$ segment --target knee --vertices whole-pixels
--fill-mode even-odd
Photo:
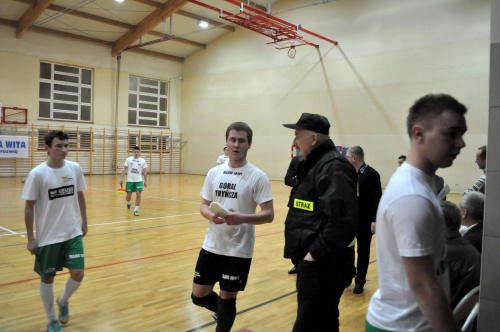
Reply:
[[[83,269],[79,269],[77,270],[72,270],[70,271],[70,275],[73,280],[77,282],[81,282],[83,279],[84,275],[84,271]]]

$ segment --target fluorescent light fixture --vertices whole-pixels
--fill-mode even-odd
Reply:
[[[123,0],[115,0],[115,1],[120,3],[125,1]]]
[[[209,26],[208,22],[201,20],[198,21],[198,26],[202,28],[207,28]]]

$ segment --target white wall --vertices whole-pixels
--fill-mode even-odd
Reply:
[[[281,14],[279,18],[301,25],[307,29],[339,42],[340,48],[304,33],[304,38],[320,45],[319,51],[309,46],[298,47],[295,59],[288,59],[286,50],[277,50],[265,44],[272,39],[238,27],[235,33],[226,35],[188,59],[185,64],[182,105],[182,133],[188,141],[185,152],[184,172],[203,174],[213,165],[225,142],[225,129],[232,121],[246,121],[254,131],[254,141],[248,159],[268,173],[270,179],[282,179],[288,165],[293,131],[285,128],[280,124],[296,122],[302,112],[320,113],[328,117],[332,125],[331,136],[336,144],[345,146],[360,145],[365,149],[367,162],[380,171],[384,186],[396,166],[397,155],[406,154],[409,145],[405,127],[406,111],[416,99],[427,93],[449,93],[468,106],[468,131],[465,137],[467,146],[451,168],[439,171],[453,190],[458,192],[471,185],[481,174],[474,162],[476,148],[486,143],[488,96],[489,54],[489,1],[449,0],[368,0],[346,1],[340,0],[323,5],[314,6]],[[272,11],[299,6],[311,2],[305,1],[282,1],[272,7]]]

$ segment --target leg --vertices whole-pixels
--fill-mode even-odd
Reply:
[[[50,277],[46,278],[41,278],[39,289],[40,296],[46,313],[48,324],[55,320],[57,320],[55,313],[54,300],[54,296],[53,285],[54,277]]]
[[[130,210],[131,202],[132,192],[129,193],[128,191],[126,194],[126,201],[127,209]]]
[[[368,268],[370,255],[370,248],[372,237],[371,231],[368,229],[362,229],[358,231],[357,238],[357,253],[358,253],[356,266],[357,270],[355,281],[356,285],[364,286],[366,282],[366,276]],[[362,293],[362,287],[361,290]]]
[[[193,283],[193,288],[191,296],[193,303],[198,306],[206,308],[213,312],[218,312],[218,296],[213,290],[214,285],[201,285]]]
[[[137,210],[140,205],[141,201],[141,193],[143,192],[137,191],[136,193],[136,197],[135,204]]]
[[[230,292],[221,290],[221,295],[218,301],[218,311],[216,332],[229,332],[234,323],[236,315],[236,299],[238,292]]]

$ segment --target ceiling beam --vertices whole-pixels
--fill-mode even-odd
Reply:
[[[117,55],[145,34],[149,32],[159,24],[166,18],[173,14],[183,6],[187,3],[187,0],[169,0],[166,4],[164,8],[158,8],[150,14],[137,25],[134,30],[130,30],[117,40],[116,40],[112,49],[112,57]]]
[[[196,20],[202,20],[206,22],[210,25],[215,27],[219,26],[223,29],[233,32],[235,31],[235,27],[226,25],[224,25],[225,23],[218,22],[216,21],[202,16],[187,12],[183,10],[178,10],[178,11],[174,13],[176,14],[190,18]],[[148,0],[134,0],[134,1],[147,5],[157,8],[163,8],[164,6],[165,5],[156,1]]]
[[[28,29],[38,18],[43,12],[52,2],[54,0],[37,0],[32,2],[30,6],[24,13],[21,17],[18,22],[18,26],[16,30],[16,38],[21,38],[22,36]]]
[[[47,7],[47,9],[62,13],[65,15],[70,15],[86,19],[105,24],[129,30],[135,29],[135,26],[133,25],[99,16],[75,10],[71,10],[70,8],[52,4]],[[171,39],[172,41],[204,49],[206,49],[206,44],[204,44],[181,38],[177,37],[175,39]],[[163,37],[167,37],[170,35],[151,30],[148,34],[163,38]],[[27,4],[31,4],[33,0],[11,0],[14,1],[19,2]]]
[[[112,48],[114,43],[94,38],[73,34],[45,28],[33,26],[28,30],[41,33],[74,40],[81,41],[87,43]],[[181,63],[184,62],[184,58],[179,57],[171,55],[142,49],[134,49],[129,51],[132,52],[164,59]],[[0,18],[0,24],[2,25],[9,26],[14,28],[18,28],[18,22]]]

